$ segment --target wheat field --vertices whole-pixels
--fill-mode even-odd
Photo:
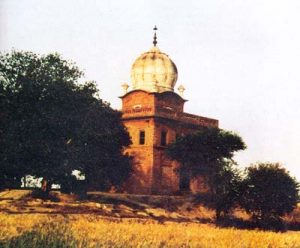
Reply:
[[[26,214],[0,214],[0,247],[110,247],[216,247],[220,248],[241,247],[265,248],[278,247],[300,247],[300,237],[299,232],[290,231],[285,233],[278,233],[254,230],[240,230],[232,228],[219,228],[213,225],[207,224],[166,222],[162,224],[155,221],[148,220],[128,219],[104,219],[96,215],[89,214],[85,215],[76,214],[72,215]]]

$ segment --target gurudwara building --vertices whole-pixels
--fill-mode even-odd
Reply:
[[[183,97],[184,88],[181,84],[178,88],[179,93],[175,93],[174,90],[178,75],[176,66],[169,56],[161,51],[157,46],[156,27],[155,27],[153,46],[150,50],[140,55],[135,61],[132,66],[131,73],[131,87],[123,83],[124,95],[120,97],[122,101],[122,119],[131,137],[132,144],[124,151],[133,157],[134,171],[131,177],[125,184],[125,190],[130,193],[143,194],[175,194],[181,191],[201,191],[205,189],[205,184],[201,178],[190,180],[189,176],[180,174],[178,168],[181,166],[175,161],[170,160],[166,154],[166,148],[168,144],[176,140],[177,137],[196,131],[204,127],[218,127],[218,120],[187,113],[184,112],[184,105],[186,101]]]

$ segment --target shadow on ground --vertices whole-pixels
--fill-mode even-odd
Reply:
[[[199,199],[199,195],[196,202],[195,197],[191,195],[175,196],[159,196],[137,195],[97,192],[89,192],[84,197],[72,194],[63,194],[57,191],[53,191],[46,197],[40,192],[29,190],[10,190],[0,192],[0,213],[17,214],[61,214],[65,215],[72,214],[94,214],[102,218],[114,220],[125,218],[138,219],[141,221],[153,220],[159,223],[169,222],[206,223],[214,224],[221,227],[232,227],[242,229],[254,229],[256,228],[265,229],[264,227],[250,220],[245,213],[239,214],[238,210],[227,217],[223,217],[217,221],[215,219],[214,211],[204,204],[207,199],[203,198],[203,204]],[[279,231],[291,230],[300,231],[300,212],[299,208],[294,213],[294,215],[290,216],[284,221],[282,226],[274,226],[274,230]]]

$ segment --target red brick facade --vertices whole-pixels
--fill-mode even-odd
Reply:
[[[122,114],[123,123],[127,128],[132,140],[132,145],[124,151],[134,157],[134,172],[132,176],[125,185],[125,190],[130,193],[147,194],[174,194],[182,190],[182,183],[179,181],[183,178],[178,171],[180,165],[176,162],[169,159],[165,153],[166,146],[175,140],[177,136],[194,132],[205,126],[209,126],[218,127],[218,122],[217,120],[190,114],[184,113],[183,109],[185,100],[176,93],[169,91],[161,93],[152,93],[141,90],[134,90],[121,97],[122,101]],[[188,189],[192,191],[203,191],[206,187],[202,179],[189,181]]]

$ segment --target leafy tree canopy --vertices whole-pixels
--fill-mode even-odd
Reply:
[[[110,107],[108,103],[104,102],[98,97],[98,91],[94,82],[87,82],[80,84],[79,79],[84,75],[75,64],[63,59],[57,54],[52,54],[40,56],[30,52],[13,51],[13,52],[0,55],[0,160],[1,182],[11,185],[20,183],[20,178],[28,174],[45,178],[52,183],[66,183],[73,172],[76,168],[84,174],[89,185],[101,185],[105,188],[115,184],[119,184],[127,177],[131,170],[129,158],[122,155],[122,148],[130,144],[130,138],[125,128],[121,123],[121,114]]]
[[[205,170],[210,168],[214,164],[225,159],[232,159],[234,152],[241,150],[245,150],[246,146],[240,137],[236,134],[231,132],[216,128],[204,128],[197,132],[189,134],[185,136],[179,138],[168,147],[168,153],[171,158],[178,161],[185,167],[194,169],[195,175],[199,172],[201,174],[205,173]]]
[[[297,206],[297,202],[299,199],[299,185],[295,179],[289,175],[289,173],[277,163],[257,163],[247,168],[247,175],[244,181],[244,189],[242,193],[242,206],[256,219],[261,219],[266,220],[272,217],[277,218],[291,212]]]
[[[171,158],[181,163],[180,173],[184,173],[188,172],[191,177],[203,176],[210,190],[211,202],[216,211],[217,218],[221,212],[227,212],[237,198],[238,191],[238,187],[240,180],[239,172],[233,167],[235,163],[233,159],[234,152],[245,149],[246,146],[242,140],[237,134],[216,128],[205,128],[195,133],[189,134],[178,139],[173,143],[169,145],[167,152]]]

